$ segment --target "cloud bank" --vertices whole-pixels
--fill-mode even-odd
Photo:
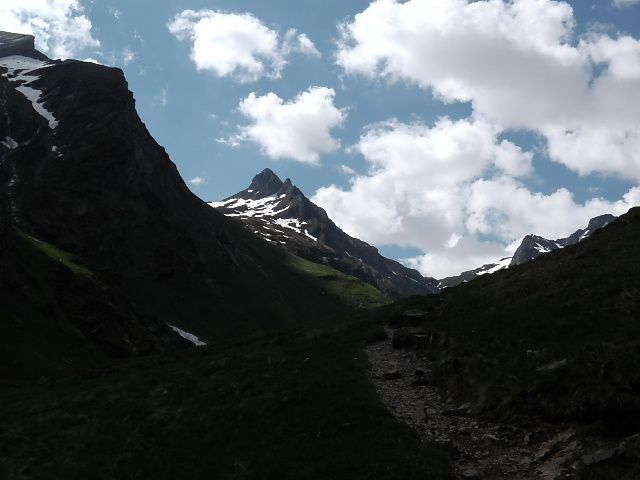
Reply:
[[[496,127],[483,121],[442,119],[431,126],[393,121],[374,126],[364,133],[353,150],[364,156],[369,166],[368,174],[352,176],[349,189],[332,186],[319,189],[313,199],[349,234],[378,245],[399,245],[417,247],[427,253],[407,261],[425,274],[439,278],[459,273],[511,254],[523,236],[533,232],[549,238],[562,237],[585,225],[589,218],[606,213],[621,214],[640,202],[640,187],[632,189],[618,202],[595,198],[583,204],[576,202],[569,190],[561,189],[549,195],[531,192],[522,180],[532,173],[532,154],[505,140],[500,140]]]
[[[542,138],[549,158],[582,175],[597,174],[638,182],[640,178],[640,111],[635,107],[640,101],[640,41],[627,35],[590,32],[580,37],[575,34],[573,10],[567,2],[547,0],[407,0],[376,0],[351,20],[341,24],[336,61],[346,74],[416,85],[445,103],[469,102],[472,108],[471,118],[455,121],[443,118],[431,125],[402,123],[393,120],[367,128],[352,151],[363,156],[369,167],[367,174],[353,175],[349,189],[332,186],[320,189],[313,198],[348,232],[374,244],[396,244],[421,248],[426,254],[408,261],[426,274],[442,278],[493,261],[511,252],[524,234],[535,233],[551,238],[562,237],[583,226],[590,217],[604,213],[620,214],[640,202],[640,188],[633,188],[616,203],[597,198],[579,204],[565,188],[549,194],[532,192],[524,182],[533,173],[533,154],[502,138],[505,132],[526,131]]]
[[[474,113],[506,129],[526,129],[539,133],[548,141],[550,158],[581,174],[602,173],[634,180],[640,180],[640,110],[634,107],[640,102],[640,41],[625,35],[592,34],[576,40],[573,30],[574,22],[572,7],[567,3],[549,0],[494,0],[471,2],[464,0],[412,0],[402,3],[395,0],[377,0],[351,22],[342,25],[337,60],[346,73],[413,83],[431,91],[445,102],[471,102]]]

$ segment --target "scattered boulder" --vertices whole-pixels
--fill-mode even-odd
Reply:
[[[416,368],[414,372],[414,377],[411,383],[411,387],[417,387],[430,386],[434,384],[434,376],[432,371],[420,368]]]
[[[582,463],[587,467],[618,458],[623,456],[637,459],[640,455],[640,433],[627,438],[616,447],[609,449],[602,449],[590,454],[582,456]]]
[[[627,457],[633,458],[637,460],[640,459],[640,434],[635,434],[625,439],[625,440],[622,444],[625,448],[625,453]]]
[[[472,405],[471,403],[466,403],[454,409],[445,410],[440,413],[445,416],[469,416]]]
[[[536,369],[539,372],[552,372],[564,367],[568,365],[568,361],[566,358],[561,360],[556,361],[540,366]]]
[[[619,457],[625,454],[625,447],[619,446],[614,448],[606,450],[599,450],[591,454],[585,455],[581,458],[583,464],[588,467],[594,465]]]
[[[560,433],[542,444],[535,456],[536,461],[546,460],[547,459],[562,449],[562,447],[575,438],[575,431],[570,429]]]
[[[367,341],[367,345],[373,345],[380,342],[387,341],[388,339],[388,333],[383,327],[379,326],[372,330]]]
[[[482,478],[480,474],[477,470],[473,469],[466,469],[468,470],[464,470],[461,474],[461,478],[462,478],[466,480],[479,480]]]
[[[392,368],[383,374],[383,379],[388,380],[394,380],[399,378],[403,375],[402,374],[397,368]]]
[[[565,477],[566,467],[569,461],[566,457],[558,458],[554,457],[549,459],[540,466],[537,470],[538,473],[543,480],[558,480]]]
[[[434,385],[433,375],[432,374],[428,374],[413,379],[411,382],[411,386],[414,387],[419,387],[430,386]]]
[[[417,309],[411,309],[403,312],[390,320],[389,325],[394,328],[411,327],[416,327],[420,325],[424,322],[427,317],[427,312]]]
[[[432,343],[434,339],[433,334],[428,334],[425,330],[414,328],[403,328],[394,332],[392,339],[392,344],[393,348],[397,349],[418,348],[426,346]]]

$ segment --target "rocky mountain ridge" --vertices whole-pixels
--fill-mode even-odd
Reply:
[[[417,271],[406,267],[396,261],[383,257],[376,248],[346,234],[330,219],[324,210],[313,203],[288,178],[284,182],[268,167],[255,177],[248,188],[220,202],[212,202],[208,204],[228,217],[237,219],[249,230],[270,243],[281,246],[299,256],[313,262],[324,264],[360,279],[374,286],[391,298],[396,299],[408,296],[438,293],[436,279],[425,278]]]
[[[453,287],[472,280],[484,275],[489,274],[518,265],[524,264],[546,253],[574,245],[584,240],[590,236],[596,231],[606,226],[618,218],[610,214],[605,214],[591,219],[585,229],[579,229],[567,237],[555,240],[550,240],[540,236],[531,234],[524,237],[520,245],[512,257],[504,257],[497,262],[484,265],[476,269],[464,272],[459,275],[445,278],[440,280],[439,287],[441,289]]]

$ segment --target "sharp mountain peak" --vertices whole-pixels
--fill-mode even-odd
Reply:
[[[266,168],[254,177],[249,187],[225,199],[225,201],[233,199],[255,200],[259,200],[271,197],[278,197],[282,195],[289,195],[291,194],[304,196],[300,190],[296,187],[288,177],[283,183],[278,175],[269,168]]]
[[[284,182],[271,170],[267,168],[254,177],[248,188],[220,202],[211,202],[210,205],[226,215],[241,221],[252,232],[260,236],[267,242],[277,244],[296,255],[313,262],[326,264],[342,272],[356,277],[374,286],[391,298],[398,298],[410,295],[436,293],[437,282],[433,279],[425,278],[417,271],[406,267],[395,261],[381,256],[376,248],[346,234],[330,219],[325,211],[310,200],[287,178]]]

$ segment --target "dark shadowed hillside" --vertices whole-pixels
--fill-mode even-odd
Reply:
[[[451,393],[472,402],[477,413],[507,416],[517,414],[540,416],[549,420],[611,421],[622,428],[636,428],[640,404],[640,283],[636,270],[640,259],[640,208],[635,208],[610,225],[578,244],[542,256],[526,264],[505,270],[446,291],[439,296],[413,300],[396,305],[382,314],[396,324],[402,323],[396,315],[410,307],[425,312],[421,321],[434,342],[427,348],[429,354],[437,357],[436,377],[442,386]]]
[[[20,54],[0,58],[0,164],[0,209],[4,225],[4,240],[20,251],[20,256],[2,252],[5,268],[22,274],[13,284],[25,300],[2,308],[2,321],[20,324],[34,337],[31,350],[22,352],[26,358],[33,354],[39,336],[47,333],[36,325],[54,311],[75,327],[75,333],[92,348],[107,341],[102,334],[109,331],[120,353],[147,352],[152,344],[161,349],[181,340],[165,340],[166,324],[177,326],[207,341],[232,335],[282,329],[328,321],[335,313],[368,303],[367,295],[374,295],[374,305],[385,300],[373,289],[355,299],[347,298],[353,289],[335,288],[341,282],[355,287],[354,279],[338,277],[331,270],[310,275],[291,255],[260,240],[201,201],[189,191],[164,149],[155,142],[136,113],[135,102],[121,70],[79,61],[50,61],[33,49],[32,37],[30,41],[12,43]],[[24,242],[61,252],[91,272],[91,276],[75,275],[68,262],[57,262],[54,269],[31,257]],[[51,341],[52,357],[43,353],[42,363],[85,365],[85,346],[67,349]],[[82,296],[75,288],[99,291],[102,300],[87,307],[75,300],[68,306],[61,298]],[[33,314],[34,305],[40,300],[47,305]],[[120,321],[113,315],[114,307],[127,318]],[[137,333],[125,336],[124,324]],[[116,296],[118,307],[106,298]],[[32,255],[40,255],[43,249],[37,247]]]

